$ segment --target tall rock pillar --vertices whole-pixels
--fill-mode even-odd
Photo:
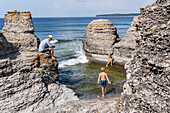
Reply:
[[[109,53],[113,53],[113,49],[112,46],[117,42],[120,40],[118,36],[116,27],[114,27],[112,23],[108,20],[102,19],[98,19],[100,20],[93,20],[88,26],[86,30],[86,34],[84,35],[83,42],[83,46],[88,60],[91,62],[99,63],[100,62],[107,62],[107,58]]]

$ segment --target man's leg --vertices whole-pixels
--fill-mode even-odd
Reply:
[[[54,49],[52,48],[50,48],[50,53],[52,57],[50,58],[55,59],[56,59],[53,54],[54,53]]]

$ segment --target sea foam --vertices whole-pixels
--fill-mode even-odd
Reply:
[[[67,59],[69,60],[64,60],[60,62],[59,63],[59,68],[70,66],[82,63],[87,63],[88,61],[82,48],[79,46],[78,49],[75,50],[76,54],[77,55],[73,55],[76,57],[78,58]]]

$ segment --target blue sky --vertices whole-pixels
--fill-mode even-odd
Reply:
[[[134,13],[139,12],[139,8],[142,6],[154,3],[156,1],[154,0],[0,0],[0,18],[4,17],[4,15],[8,10],[15,9],[22,11],[29,10],[31,13],[33,17],[86,17],[91,16],[93,17],[98,14],[104,14],[123,13]]]

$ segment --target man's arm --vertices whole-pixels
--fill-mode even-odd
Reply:
[[[98,84],[100,84],[99,80],[100,82],[100,75],[99,73],[98,82],[97,80]]]
[[[106,78],[109,84],[111,84],[111,83],[108,78],[107,74],[106,73]]]
[[[47,45],[50,47],[48,48],[52,48],[52,44],[51,46],[49,39],[47,42]]]

